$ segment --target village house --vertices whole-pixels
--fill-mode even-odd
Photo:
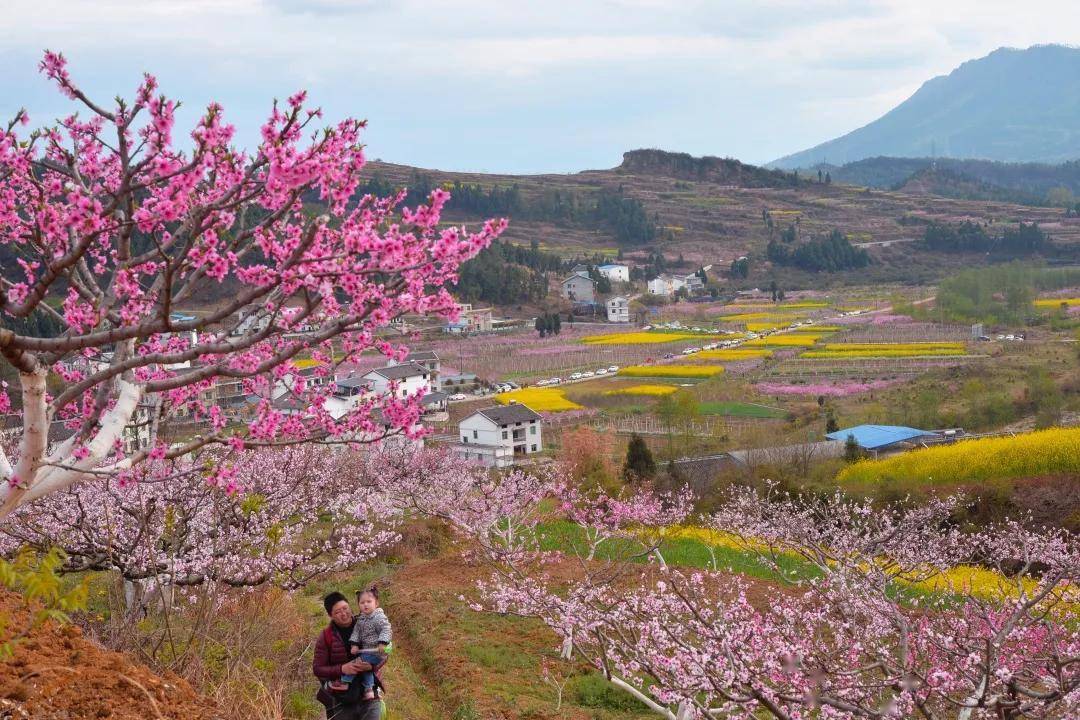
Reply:
[[[685,282],[677,276],[667,274],[663,274],[647,282],[647,287],[649,294],[661,296],[672,296],[680,289],[685,288]]]
[[[606,264],[598,267],[597,269],[600,275],[612,282],[621,282],[625,283],[630,282],[629,267],[621,264]]]
[[[493,316],[491,308],[473,308],[471,304],[463,303],[459,305],[460,316],[457,321],[449,322],[443,328],[444,332],[455,334],[474,334],[491,332],[493,328]]]
[[[459,444],[452,445],[454,452],[465,459],[476,461],[488,467],[508,467],[526,456],[541,452],[543,448],[541,416],[520,402],[481,409],[460,421],[458,428]]]
[[[377,395],[389,395],[394,393],[394,386],[396,382],[396,397],[401,398],[426,395],[431,389],[430,372],[427,368],[412,362],[406,362],[399,365],[394,365],[374,369],[365,374],[363,378],[371,383],[371,392]]]
[[[630,323],[629,306],[629,301],[626,297],[616,296],[608,300],[606,304],[607,310],[607,318],[609,322]]]
[[[596,284],[594,280],[587,275],[574,274],[562,281],[560,294],[567,299],[576,302],[582,302],[591,303],[595,302],[596,292]]]
[[[437,353],[431,350],[422,350],[412,352],[405,358],[404,363],[413,363],[418,365],[427,369],[429,373],[431,387],[438,387],[438,378],[441,367],[441,362]],[[387,364],[391,366],[403,364],[396,361],[392,360]]]

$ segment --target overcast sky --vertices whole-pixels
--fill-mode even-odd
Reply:
[[[332,120],[348,115],[368,118],[369,157],[432,168],[502,172],[564,172],[616,166],[625,150],[642,147],[733,157],[759,164],[831,138],[869,122],[912,94],[923,81],[1000,47],[1075,40],[1080,8],[1076,0],[543,0],[536,2],[452,0],[3,0],[0,24],[0,114],[8,116],[24,105],[38,124],[70,110],[35,69],[44,47],[64,52],[76,80],[97,97],[130,96],[143,70],[156,73],[166,94],[183,100],[191,113],[214,98],[223,104],[243,144],[252,144],[272,100],[304,87]]]

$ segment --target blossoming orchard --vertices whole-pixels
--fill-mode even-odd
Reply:
[[[232,147],[234,129],[221,106],[210,104],[182,143],[173,137],[176,101],[159,94],[155,78],[147,74],[130,101],[101,104],[80,91],[62,55],[46,52],[40,69],[78,109],[54,126],[24,133],[31,119],[21,110],[0,135],[0,248],[6,253],[0,280],[0,314],[14,322],[44,315],[61,329],[49,338],[0,327],[0,356],[18,372],[23,429],[15,457],[0,451],[0,517],[24,504],[93,477],[131,473],[141,462],[175,460],[212,444],[240,451],[274,443],[376,437],[387,431],[413,433],[419,413],[417,398],[371,400],[336,418],[324,406],[333,383],[291,382],[290,391],[309,412],[288,414],[271,406],[269,391],[303,356],[322,361],[323,379],[332,378],[333,368],[372,347],[390,358],[404,351],[377,337],[375,331],[403,312],[452,314],[457,307],[443,285],[454,280],[459,265],[499,236],[505,221],[491,221],[476,232],[438,226],[447,193],[436,189],[425,206],[395,212],[399,199],[353,198],[365,160],[360,138],[364,123],[350,118],[319,129],[322,117],[301,92],[274,106],[251,153]],[[249,394],[264,397],[244,430],[229,428],[219,408],[207,406],[199,396],[220,378],[238,379]],[[159,429],[181,414],[202,419],[203,430],[177,446],[158,439]],[[231,288],[223,302],[195,318],[175,311],[216,286]],[[151,430],[148,446],[125,453],[122,432],[137,419]],[[0,408],[9,408],[13,398],[0,391]],[[50,392],[50,374],[63,381]]]
[[[182,131],[175,126],[179,106],[146,74],[129,98],[90,98],[58,53],[46,52],[38,69],[69,109],[52,125],[21,110],[0,127],[0,687],[29,697],[62,660],[32,658],[59,643],[21,643],[29,634],[8,616],[79,622],[84,640],[139,654],[157,685],[119,674],[161,718],[174,671],[209,705],[249,692],[249,706],[230,705],[213,717],[315,717],[304,697],[316,688],[328,711],[375,701],[383,678],[376,659],[351,657],[349,640],[379,604],[397,643],[384,673],[406,720],[435,716],[700,720],[1074,720],[1080,716],[1080,427],[1075,306],[1079,274],[1064,266],[994,268],[924,288],[892,281],[885,263],[929,250],[912,229],[948,237],[937,211],[982,217],[957,197],[924,214],[901,191],[882,193],[713,158],[629,153],[618,170],[516,177],[429,171],[365,159],[363,120],[327,120],[302,91],[269,105],[253,149],[240,149],[226,109],[212,102]],[[1065,236],[1039,246],[1059,250],[1080,237],[1076,208],[1029,205],[1016,217],[1052,216]],[[857,246],[828,225],[839,207],[844,221],[886,207]],[[340,687],[367,668],[380,678],[363,702]],[[966,232],[1007,225],[999,200],[988,225],[965,220]],[[855,278],[822,247],[861,258]],[[63,709],[55,717],[107,716],[109,703],[93,711]],[[912,264],[931,278],[937,261]]]

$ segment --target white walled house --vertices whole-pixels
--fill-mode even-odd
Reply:
[[[571,301],[592,303],[595,302],[595,281],[590,278],[591,277],[574,274],[562,281],[561,286],[561,296]]]
[[[617,296],[609,299],[606,304],[607,312],[607,318],[609,322],[630,323],[629,306],[629,300],[625,297]]]
[[[460,421],[458,428],[458,441],[453,447],[455,453],[466,459],[475,461],[489,467],[509,467],[519,459],[543,451],[542,430],[542,420],[540,415],[526,406],[518,403],[491,407],[479,410]]]
[[[623,282],[625,283],[630,281],[629,266],[618,264],[606,264],[598,267],[598,272],[604,277],[613,282]]]
[[[392,366],[408,363],[414,363],[429,370],[429,376],[430,384],[433,388],[437,386],[438,377],[441,366],[441,361],[437,353],[431,350],[411,351],[402,363],[392,360],[387,363]]]
[[[393,393],[399,398],[425,395],[431,391],[431,373],[427,368],[412,362],[406,362],[401,364],[374,369],[365,374],[362,378],[371,382],[371,392],[377,395],[387,395]],[[392,387],[393,383],[397,384],[395,393]]]
[[[648,292],[653,295],[666,296],[674,295],[677,291],[685,286],[685,282],[681,277],[665,274],[663,274],[652,280],[648,281]]]

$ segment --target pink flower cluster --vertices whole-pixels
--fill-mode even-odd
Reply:
[[[801,384],[770,382],[757,382],[753,387],[756,392],[763,395],[800,395],[834,397],[844,397],[888,388],[904,382],[899,378],[860,382],[856,381],[836,381],[830,382]]]
[[[210,103],[190,133],[190,152],[174,145],[176,102],[160,94],[154,76],[146,75],[131,99],[98,105],[77,87],[61,54],[48,52],[40,70],[83,110],[29,135],[20,134],[25,112],[0,130],[0,243],[20,261],[0,268],[0,315],[26,319],[46,306],[59,307],[64,331],[49,339],[16,334],[5,339],[5,358],[19,369],[26,405],[24,442],[11,472],[21,478],[14,490],[0,490],[5,509],[87,478],[88,470],[119,470],[148,459],[145,451],[126,458],[114,449],[139,408],[157,407],[156,428],[182,416],[210,422],[200,443],[226,443],[236,434],[253,443],[375,437],[390,428],[412,433],[420,414],[418,399],[365,402],[345,414],[330,410],[333,382],[292,382],[292,410],[273,402],[284,379],[301,377],[296,360],[324,358],[315,377],[329,380],[337,363],[350,363],[370,349],[389,359],[405,350],[378,338],[378,331],[402,313],[452,315],[458,307],[446,288],[457,281],[458,268],[504,231],[506,220],[491,220],[475,231],[440,225],[448,193],[438,189],[420,207],[397,209],[401,198],[356,197],[365,162],[361,120],[345,119],[319,129],[321,110],[307,107],[303,91],[273,107],[250,154],[233,147],[234,130],[220,105]],[[256,399],[253,419],[245,429],[229,429],[209,402],[219,384],[238,381]],[[70,442],[54,444],[44,418],[60,420],[75,435]],[[68,380],[54,398],[41,391],[50,372]],[[224,298],[211,311],[196,311],[210,294]],[[84,457],[69,456],[75,446],[87,449]],[[169,452],[170,459],[197,447]]]

